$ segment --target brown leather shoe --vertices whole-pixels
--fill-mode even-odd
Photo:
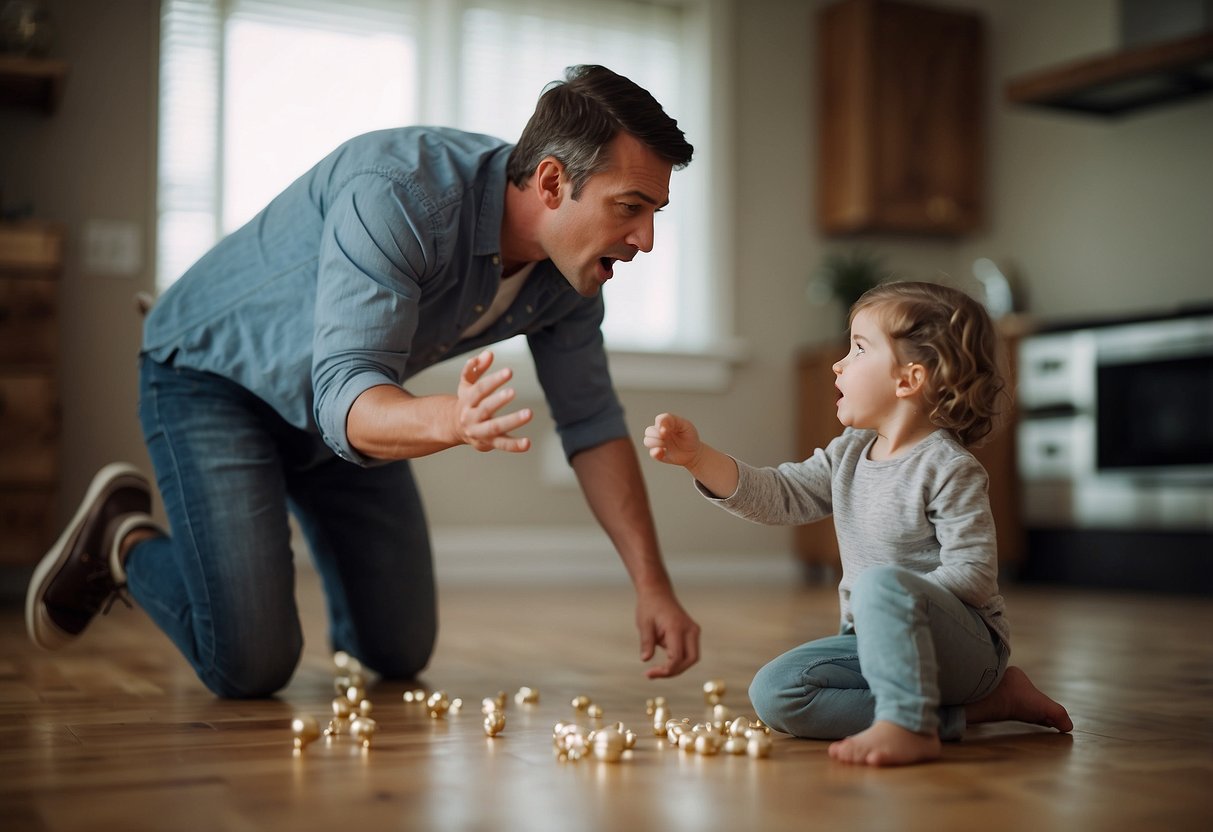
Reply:
[[[121,590],[111,571],[111,559],[116,548],[118,528],[133,515],[147,515],[151,508],[150,487],[146,478],[130,464],[113,463],[102,469],[94,478],[77,512],[61,536],[36,567],[27,592],[26,605],[27,630],[32,642],[45,649],[58,649],[76,639],[100,611],[106,610]]]

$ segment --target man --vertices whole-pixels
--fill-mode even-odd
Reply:
[[[600,328],[604,309],[600,293],[617,264],[653,247],[653,217],[668,201],[670,172],[689,163],[693,147],[648,92],[604,67],[581,66],[545,92],[516,147],[488,137],[439,128],[407,128],[367,134],[341,146],[201,259],[157,302],[145,324],[139,414],[171,528],[171,537],[152,523],[150,485],[131,465],[113,464],[98,473],[73,521],[36,569],[27,597],[27,626],[34,643],[53,649],[75,640],[102,607],[125,588],[175,643],[210,690],[223,697],[266,696],[287,685],[302,652],[287,515],[294,512],[324,583],[333,649],[350,653],[386,678],[412,678],[428,663],[436,635],[435,590],[426,522],[408,460],[466,443],[482,451],[526,452],[531,442],[512,433],[533,417],[528,409],[511,411],[510,370],[493,370],[488,344],[525,332],[561,441],[593,512],[614,543],[636,588],[642,662],[663,646],[667,660],[647,671],[649,678],[676,675],[697,661],[699,628],[678,603],[661,559],[639,467],[608,372]],[[412,396],[403,385],[411,375],[445,358],[470,351],[454,395]]]

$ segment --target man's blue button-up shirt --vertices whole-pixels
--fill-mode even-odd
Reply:
[[[486,331],[465,340],[460,336],[490,305],[501,283],[500,238],[510,145],[490,137],[441,128],[411,127],[369,133],[346,142],[285,190],[246,225],[226,237],[184,274],[157,302],[145,323],[143,352],[155,360],[218,374],[238,382],[271,405],[289,424],[318,433],[339,456],[363,465],[371,462],[350,445],[344,425],[353,400],[373,385],[404,384],[411,375],[446,358],[524,333],[567,456],[627,433],[622,410],[611,383],[600,327],[604,311],[602,298],[582,298],[548,260],[537,264],[515,301]]]

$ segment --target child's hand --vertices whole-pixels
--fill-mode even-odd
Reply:
[[[688,420],[670,413],[664,413],[657,416],[653,424],[645,429],[644,443],[653,459],[667,463],[686,467],[692,464],[698,456],[703,446],[695,426]]]

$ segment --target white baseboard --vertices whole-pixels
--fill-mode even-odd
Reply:
[[[437,527],[430,530],[438,582],[478,583],[577,584],[627,584],[628,576],[606,534],[596,527],[513,526],[481,527]],[[801,580],[801,571],[792,553],[777,551],[750,553],[706,553],[666,552],[665,560],[675,584],[774,584]]]

